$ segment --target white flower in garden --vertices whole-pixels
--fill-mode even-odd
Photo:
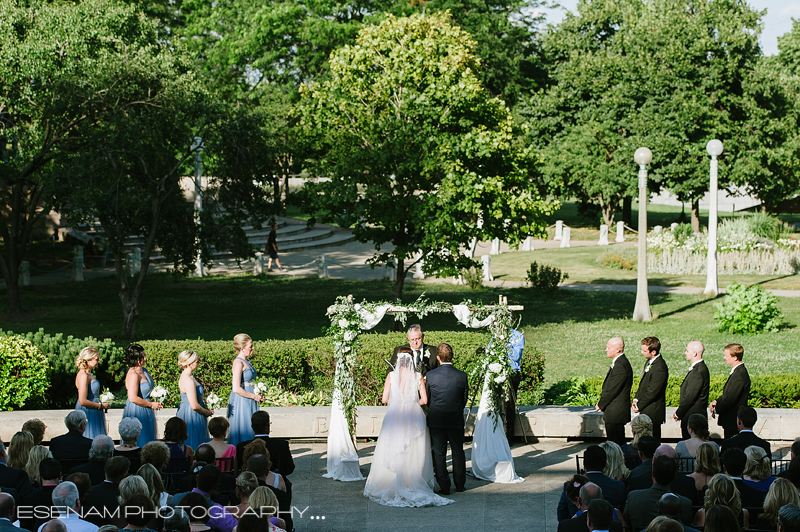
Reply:
[[[494,382],[499,383],[503,383],[506,379],[506,377],[502,375],[500,375],[494,379]]]
[[[347,330],[344,335],[344,340],[348,342],[349,342],[353,341],[356,337],[356,333],[353,331]]]
[[[338,323],[339,328],[344,329],[345,329],[350,325],[349,321],[343,318],[339,320]]]
[[[493,373],[500,373],[502,370],[502,365],[496,362],[494,363],[489,364],[489,371]]]

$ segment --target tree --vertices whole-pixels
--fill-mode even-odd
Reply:
[[[373,265],[393,259],[397,269],[395,296],[400,300],[406,273],[421,256],[427,272],[452,272],[473,263],[459,252],[473,238],[501,237],[514,244],[523,235],[541,233],[544,225],[539,215],[553,207],[528,186],[531,178],[529,154],[514,148],[513,120],[503,101],[491,97],[482,87],[476,74],[480,66],[473,54],[474,41],[464,31],[452,26],[448,13],[395,18],[390,16],[378,26],[363,28],[353,46],[346,46],[331,55],[331,79],[303,88],[302,121],[318,142],[320,157],[313,168],[318,176],[331,179],[306,185],[310,212],[322,212],[324,221],[345,220],[360,241],[376,243]],[[393,252],[380,252],[381,244],[392,243]]]

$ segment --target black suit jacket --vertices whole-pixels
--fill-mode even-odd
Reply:
[[[742,507],[747,508],[763,508],[765,497],[766,494],[755,488],[746,484],[742,479],[733,479],[734,483],[739,491],[741,500]]]
[[[91,485],[95,486],[105,481],[105,462],[90,461],[88,462],[71,468],[69,472],[70,474],[80,472],[86,473],[90,476]]]
[[[288,441],[282,438],[271,437],[267,436],[258,436],[257,438],[265,442],[266,447],[270,454],[270,460],[272,464],[270,470],[279,473],[285,477],[291,474],[295,468]],[[242,463],[245,447],[253,441],[255,441],[251,439],[238,443],[236,447],[236,460],[240,472],[245,464]]]
[[[769,442],[757,436],[751,431],[747,431],[745,432],[740,432],[736,435],[723,441],[721,445],[721,453],[730,448],[738,448],[744,450],[750,446],[755,446],[760,447],[765,450],[767,455],[771,460],[771,448]]]
[[[601,395],[598,406],[604,414],[604,423],[609,424],[625,424],[631,420],[630,408],[631,408],[630,396],[633,378],[632,368],[624,353],[615,360],[614,367],[609,369],[603,383]]]
[[[726,381],[723,391],[723,395],[718,398],[715,410],[718,420],[718,425],[723,427],[727,425],[735,427],[739,408],[746,405],[749,395],[751,383],[746,367],[742,364],[736,368]]]
[[[26,496],[34,491],[34,489],[25,471],[23,470],[10,467],[3,463],[0,463],[0,487],[5,488],[13,488],[21,498]]]
[[[588,532],[587,513],[585,512],[579,516],[569,519],[560,521],[558,524],[557,532]],[[613,521],[609,527],[609,532],[622,532],[623,529],[619,521]]]
[[[35,515],[34,507],[42,507],[51,508],[53,504],[52,501],[52,493],[56,485],[43,486],[25,497],[23,497],[18,507],[18,513],[23,515],[24,519],[20,519],[20,524],[22,528],[35,531],[49,519]]]
[[[643,461],[639,466],[632,470],[627,483],[627,491],[629,492],[639,490],[647,489],[653,485],[652,476],[652,459]]]
[[[659,515],[658,502],[663,495],[671,492],[669,487],[656,484],[647,489],[631,491],[628,495],[624,515],[627,524],[634,530],[643,529],[647,527],[652,520]],[[691,501],[685,497],[676,494],[679,498],[681,502],[681,518],[684,523],[692,523],[693,514]]]
[[[423,378],[426,376],[427,372],[440,366],[437,356],[437,348],[438,347],[423,343],[422,348],[423,353],[421,363],[415,368],[417,372],[422,374]],[[412,349],[408,343],[406,345],[395,347],[392,357],[390,361],[393,367],[396,365],[398,351],[402,348]]]
[[[0,532],[30,532],[28,529],[16,527],[11,522],[4,519],[0,519]]]
[[[705,362],[701,360],[688,372],[681,385],[680,392],[679,406],[676,412],[677,417],[682,420],[686,419],[695,413],[704,414],[707,418],[707,411],[709,399],[710,379],[710,375]]]
[[[643,369],[643,374],[636,394],[638,413],[648,415],[651,419],[654,425],[664,423],[666,419],[666,400],[665,396],[669,374],[667,365],[662,356],[658,356],[652,363],[648,372],[644,371],[650,361],[651,360],[647,360]]]
[[[428,397],[428,408],[427,423],[428,427],[450,429],[464,428],[464,409],[467,403],[468,389],[468,378],[466,373],[457,369],[451,364],[443,364],[427,373],[426,390]]]
[[[76,431],[69,431],[68,433],[51,439],[49,445],[49,449],[56,460],[75,460],[84,459],[88,461],[92,440],[83,436],[82,434]]]
[[[120,494],[118,484],[104,480],[102,483],[92,486],[89,491],[84,502],[84,507],[85,515],[84,519],[98,526],[102,526],[108,524],[113,524],[113,519],[107,516],[112,514],[115,509],[119,507],[119,503],[117,498]]]

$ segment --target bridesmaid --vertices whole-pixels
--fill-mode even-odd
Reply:
[[[186,423],[188,436],[185,443],[193,449],[206,442],[211,438],[207,426],[207,418],[213,415],[213,411],[206,408],[203,400],[204,388],[193,376],[193,371],[199,366],[199,358],[196,352],[189,350],[184,350],[178,356],[178,364],[183,370],[179,379],[179,387],[181,394],[181,402],[176,415]]]
[[[145,367],[146,355],[144,348],[138,344],[130,344],[125,353],[126,361],[129,366],[125,381],[128,397],[123,413],[123,417],[135,417],[142,423],[142,428],[137,441],[137,446],[142,447],[149,442],[157,439],[157,433],[155,411],[162,408],[162,403],[151,401],[149,397],[150,392],[154,386],[154,382]]]
[[[254,439],[254,433],[251,424],[251,417],[259,408],[259,404],[264,400],[264,396],[253,393],[254,380],[257,376],[257,372],[247,359],[253,354],[253,346],[252,339],[246,334],[239,334],[234,337],[233,344],[237,354],[232,367],[232,390],[228,404],[228,420],[230,424],[230,430],[228,436],[228,443],[236,446],[239,442]]]
[[[109,404],[100,402],[101,387],[99,382],[93,375],[92,370],[99,365],[99,351],[93,347],[86,347],[81,350],[76,359],[76,365],[79,370],[76,376],[75,383],[78,393],[78,398],[75,409],[84,411],[87,417],[87,423],[83,436],[92,439],[97,435],[107,435],[105,413]]]

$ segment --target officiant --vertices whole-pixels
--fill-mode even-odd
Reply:
[[[403,348],[411,349],[414,359],[415,371],[421,374],[424,378],[427,372],[440,366],[436,356],[437,350],[436,346],[432,346],[424,343],[424,335],[419,324],[414,324],[409,327],[407,334],[408,344],[396,347],[394,350],[391,360],[392,367],[396,366],[397,358],[399,350]]]

